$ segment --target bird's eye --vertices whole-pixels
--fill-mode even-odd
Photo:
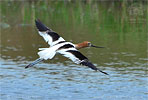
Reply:
[[[88,46],[91,46],[91,43],[89,41]]]

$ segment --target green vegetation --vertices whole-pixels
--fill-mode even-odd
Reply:
[[[105,30],[109,28],[112,30],[112,28],[117,29],[114,31],[120,32],[124,32],[132,30],[134,30],[130,28],[132,27],[137,29],[133,31],[145,31],[146,33],[147,19],[148,19],[147,14],[147,2],[133,2],[127,2],[120,0],[123,2],[111,1],[113,2],[105,1],[107,2],[91,1],[87,0],[83,2],[74,1],[70,0],[66,2],[62,1],[54,1],[50,0],[42,1],[32,1],[24,2],[12,0],[8,0],[7,2],[5,1],[1,1],[1,18],[2,22],[10,23],[8,22],[10,21],[14,21],[12,22],[20,21],[20,23],[34,23],[34,19],[38,17],[44,21],[47,21],[55,24],[56,22],[61,23],[67,25],[68,27],[70,22],[72,25],[77,26],[77,25],[89,27],[93,30],[97,27],[103,28],[102,31]],[[12,1],[14,2],[9,2]],[[139,27],[137,28],[134,27]]]
[[[90,28],[88,30],[90,34],[102,34],[102,37],[105,36],[107,37],[110,36],[110,33],[114,33],[120,41],[122,44],[125,39],[125,37],[131,37],[130,39],[140,40],[145,41],[147,38],[147,33],[148,19],[147,12],[148,14],[147,2],[145,1],[140,1],[130,0],[130,3],[126,0],[120,0],[119,2],[115,1],[97,1],[93,0],[75,1],[74,0],[62,1],[47,0],[43,1],[42,0],[36,1],[37,0],[22,1],[9,0],[5,1],[1,1],[0,6],[1,13],[0,15],[1,17],[0,22],[3,23],[7,23],[12,25],[10,26],[14,26],[17,23],[24,25],[32,24],[32,26],[34,25],[34,21],[36,18],[40,18],[44,23],[45,21],[47,25],[50,24],[50,26],[58,26],[65,27],[68,29],[73,27],[74,28],[86,29]]]

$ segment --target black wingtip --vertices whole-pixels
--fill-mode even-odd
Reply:
[[[110,75],[109,74],[103,71],[99,70],[97,70],[106,75]]]
[[[104,74],[109,75],[109,74],[97,68],[96,69],[96,65],[95,67],[90,61],[87,60],[89,59],[87,59],[80,63],[81,64],[87,66],[96,71],[99,71]]]
[[[50,30],[38,19],[36,19],[35,22],[37,29],[42,32],[45,31]]]

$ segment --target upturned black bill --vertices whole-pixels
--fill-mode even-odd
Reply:
[[[91,47],[100,48],[106,48],[104,47],[103,47],[91,45]]]

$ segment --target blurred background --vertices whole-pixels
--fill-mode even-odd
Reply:
[[[1,56],[0,61],[1,65],[0,70],[0,99],[5,100],[13,99],[14,100],[41,100],[45,99],[56,100],[97,100],[136,100],[140,99],[145,100],[148,98],[148,80],[147,76],[148,68],[148,53],[147,49],[148,25],[148,4],[147,0],[107,0],[47,0],[0,0],[0,48],[1,46],[0,52]],[[91,41],[92,44],[106,47],[101,49],[92,48],[88,48],[80,50],[87,57],[99,68],[110,74],[110,76],[106,76],[98,72],[96,72],[86,67],[74,64],[73,62],[65,58],[60,55],[56,55],[53,60],[45,61],[29,69],[24,69],[25,66],[38,58],[37,51],[38,53],[38,48],[49,47],[49,46],[38,33],[34,23],[35,19],[39,19],[47,26],[55,31],[67,41],[70,41],[74,43],[78,43],[84,41]]]

